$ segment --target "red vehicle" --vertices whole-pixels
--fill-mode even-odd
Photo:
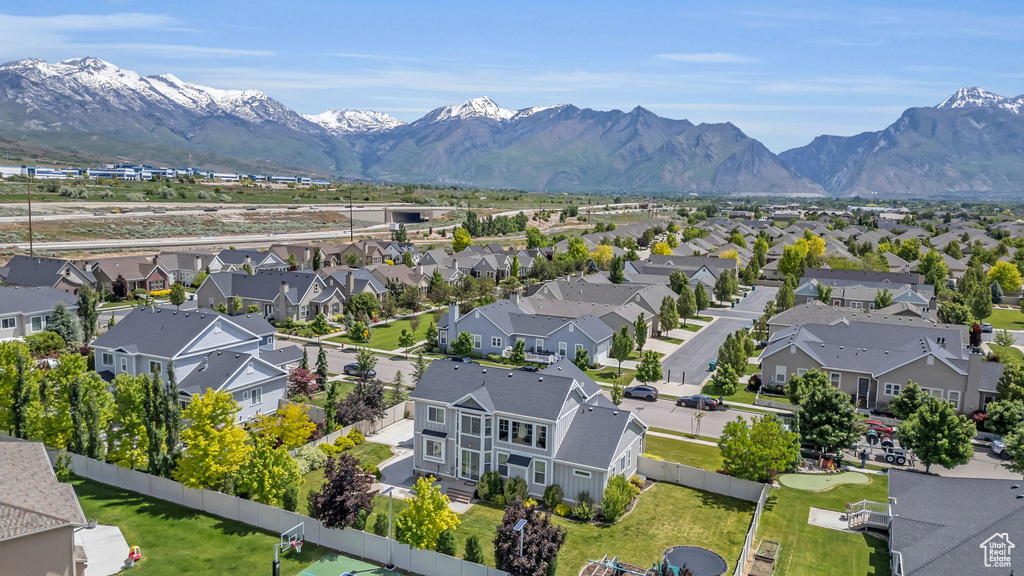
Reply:
[[[877,432],[882,435],[887,435],[891,436],[896,431],[892,427],[885,425],[878,421],[874,420],[866,420],[864,423],[867,425],[869,430],[873,430]]]

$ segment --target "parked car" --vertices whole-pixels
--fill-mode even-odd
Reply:
[[[1011,456],[1007,450],[1005,442],[1000,438],[996,438],[992,440],[991,445],[993,453],[1005,460],[1011,459]]]
[[[532,365],[525,365],[519,368],[521,371],[530,372],[538,372],[539,370],[538,366]]]
[[[638,385],[625,388],[624,393],[624,398],[634,398],[632,397],[642,398],[649,401],[657,400],[659,393],[658,389],[652,386],[646,385]]]
[[[718,399],[706,395],[698,394],[696,395],[686,396],[678,398],[676,402],[676,406],[681,406],[697,408],[702,408],[705,410],[725,410],[724,402],[720,404]]]
[[[983,322],[981,325],[983,334],[984,333],[991,333],[993,332],[993,328],[992,324],[987,322]]]
[[[467,357],[450,356],[447,360],[460,363],[473,364],[478,364],[480,363]]]
[[[361,371],[358,363],[351,363],[344,366],[343,371],[344,375],[352,375],[360,377],[375,378],[377,374],[375,369],[369,369],[365,374]]]

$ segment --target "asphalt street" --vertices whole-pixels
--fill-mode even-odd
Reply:
[[[717,358],[718,349],[728,334],[751,324],[754,319],[760,316],[766,303],[775,297],[778,288],[760,286],[741,299],[735,308],[706,310],[701,315],[711,315],[717,319],[687,341],[674,353],[663,359],[662,365],[664,374],[669,381],[677,383],[681,381],[687,385],[699,385],[709,373],[708,366],[709,361]]]
[[[653,401],[647,401],[639,399],[624,399],[621,406],[634,412],[650,427],[661,428],[688,433],[697,434],[697,421],[693,416],[701,411],[706,415],[700,420],[700,427],[699,434],[703,436],[719,437],[722,433],[726,424],[740,417],[748,421],[754,414],[737,410],[715,411],[702,411],[693,408],[677,407],[674,402],[665,400]],[[603,392],[608,395],[607,391]]]

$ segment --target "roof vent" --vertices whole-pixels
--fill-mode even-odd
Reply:
[[[593,407],[589,407],[588,411],[591,412],[593,411]]]
[[[541,377],[538,377],[538,381],[543,381],[544,377],[543,379],[543,376],[539,376]]]
[[[514,374],[510,371],[508,374],[508,376],[510,379],[513,375]]]
[[[618,411],[613,411],[613,416],[617,416],[618,415]]]
[[[457,365],[455,365],[454,370],[458,370],[459,368],[459,366]]]
[[[482,373],[486,374],[488,369],[484,368],[482,369]]]

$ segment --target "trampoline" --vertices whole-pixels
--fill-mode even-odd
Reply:
[[[680,568],[685,567],[691,571],[694,576],[720,576],[729,570],[726,561],[718,554],[707,549],[693,546],[676,546],[666,550],[663,555],[665,562],[673,567]]]

